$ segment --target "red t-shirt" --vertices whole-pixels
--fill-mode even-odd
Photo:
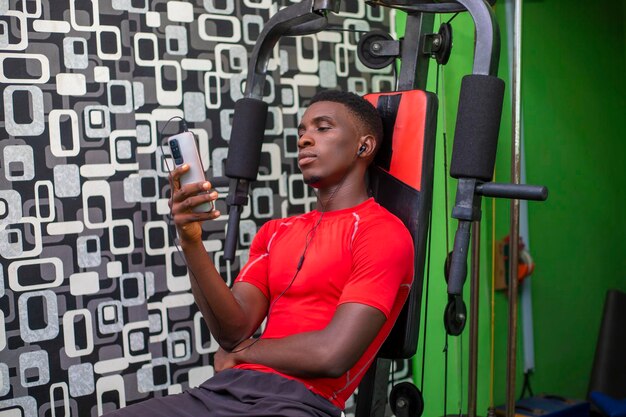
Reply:
[[[300,216],[269,221],[260,229],[252,243],[249,260],[238,276],[235,282],[247,282],[258,287],[269,300],[271,313],[262,338],[281,338],[297,333],[322,330],[331,320],[339,304],[351,302],[361,303],[378,309],[388,318],[382,330],[353,368],[339,378],[298,378],[280,373],[268,367],[257,364],[241,364],[237,368],[276,373],[303,383],[314,392],[328,399],[341,409],[345,408],[345,401],[353,393],[391,329],[407,297],[413,278],[413,244],[410,234],[400,220],[370,198],[356,207],[324,213],[321,221],[313,233],[309,234],[319,219],[322,212],[316,210]],[[309,243],[302,268],[288,290],[281,295],[293,278],[306,243],[308,233]]]

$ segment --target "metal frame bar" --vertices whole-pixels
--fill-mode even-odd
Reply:
[[[474,22],[476,30],[474,53],[473,74],[492,75],[497,75],[499,61],[500,47],[500,34],[498,25],[492,8],[483,0],[458,0],[469,12]]]
[[[467,10],[461,3],[459,0],[452,1],[447,3],[443,3],[421,2],[417,1],[410,4],[403,4],[403,2],[396,1],[376,0],[370,0],[365,2],[373,6],[380,6],[397,9],[409,13],[448,13],[463,12]],[[491,5],[495,4],[496,0],[489,0],[489,4]]]
[[[476,417],[477,405],[478,359],[478,331],[479,319],[478,315],[479,309],[480,266],[480,221],[475,221],[472,225],[472,244],[471,267],[470,290],[470,313],[469,317],[470,321],[469,361],[468,390],[468,417]]]
[[[316,33],[325,29],[327,25],[326,13],[330,11],[335,12],[339,9],[340,0],[303,0],[302,2],[289,6],[277,12],[265,25],[252,52],[249,63],[249,70],[246,82],[245,97],[261,99],[263,95],[263,90],[269,61],[273,48],[282,36],[298,36]]]
[[[405,90],[420,89],[424,90],[426,87],[430,55],[424,52],[424,35],[432,33],[434,24],[434,14],[424,13],[410,14],[407,17],[405,36],[402,45],[401,66],[398,81],[398,90],[402,91]]]
[[[508,290],[509,307],[508,312],[507,360],[506,417],[513,417],[515,413],[515,386],[517,351],[517,338],[518,318],[517,314],[518,300],[518,270],[520,203],[519,199],[512,199],[510,207],[509,281]],[[511,176],[512,183],[518,185],[521,181],[521,52],[522,40],[521,36],[522,22],[522,0],[515,0],[514,23],[513,67],[512,80],[512,117]]]

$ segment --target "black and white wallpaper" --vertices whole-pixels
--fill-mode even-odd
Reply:
[[[250,53],[265,21],[291,1],[247,0],[0,0],[0,417],[92,416],[152,397],[181,392],[213,375],[212,354],[217,348],[193,302],[186,270],[174,243],[175,231],[168,218],[167,152],[161,146],[165,137],[178,132],[181,125],[172,117],[183,116],[198,139],[207,176],[221,176],[229,139],[234,102],[241,97]],[[355,58],[359,32],[381,27],[394,33],[393,17],[388,11],[370,8],[361,1],[343,1],[341,14],[330,18],[334,29],[312,36],[283,39],[274,51],[265,93],[270,112],[259,177],[252,187],[250,202],[242,216],[238,257],[231,266],[221,258],[227,215],[204,225],[205,245],[229,284],[247,258],[247,249],[258,228],[268,219],[311,210],[315,197],[303,183],[296,164],[296,125],[305,101],[322,88],[346,89],[359,93],[391,90],[394,78],[390,68],[373,72]],[[396,369],[396,380],[408,377],[410,370],[406,361]],[[223,188],[218,206],[226,214]]]

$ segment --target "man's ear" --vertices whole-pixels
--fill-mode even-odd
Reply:
[[[369,134],[361,137],[359,141],[360,144],[357,152],[357,156],[363,158],[371,158],[375,152],[376,148],[376,141],[373,135]]]

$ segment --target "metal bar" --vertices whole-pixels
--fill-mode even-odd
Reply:
[[[517,342],[518,271],[519,237],[519,227],[520,201],[514,198],[511,202],[510,213],[510,226],[509,275],[508,290],[509,310],[507,352],[506,417],[513,417],[515,413],[515,389]],[[513,69],[512,80],[512,120],[511,179],[513,184],[519,184],[521,179],[521,76],[522,18],[522,0],[515,0],[514,21]]]
[[[405,34],[402,47],[401,66],[398,81],[398,91],[417,89],[425,90],[426,86],[430,56],[423,51],[423,35],[433,32],[434,16],[433,14],[420,13],[418,14],[409,14],[407,17]]]
[[[469,353],[468,410],[468,417],[476,417],[477,387],[478,346],[479,302],[480,270],[480,221],[474,221],[472,224],[472,241],[471,264],[470,289],[470,330]]]
[[[500,47],[500,34],[498,25],[492,8],[485,1],[467,0],[456,0],[468,10],[474,22],[476,31],[475,37],[475,41],[473,69],[473,74],[490,75],[494,76],[497,75],[499,61]]]
[[[398,9],[407,13],[415,12],[434,13],[450,13],[466,11],[466,8],[458,3],[458,1],[453,1],[445,3],[438,3],[418,2],[411,4],[407,4],[404,2],[381,0],[369,0],[365,3],[375,6],[380,6]],[[488,0],[489,5],[494,5],[497,0]]]
[[[273,48],[282,36],[291,36],[318,32],[324,29],[327,22],[323,15],[314,12],[314,0],[303,0],[302,2],[288,6],[277,13],[266,23],[257,41],[250,57],[244,97],[262,99],[268,64]],[[297,28],[303,29],[298,32]]]
[[[535,371],[535,364],[534,333],[533,328],[532,297],[532,277],[528,275],[520,285],[521,320],[524,363],[524,373]],[[506,17],[508,48],[509,75],[511,78],[513,55],[513,36],[512,32],[514,19],[513,12],[513,0],[506,0],[504,3]],[[527,210],[528,204],[526,201],[520,201],[520,236],[529,251],[530,245],[528,223],[528,214]],[[525,167],[524,134],[523,128],[521,131],[521,182],[526,183]],[[521,126],[525,125],[523,111],[521,113]]]

